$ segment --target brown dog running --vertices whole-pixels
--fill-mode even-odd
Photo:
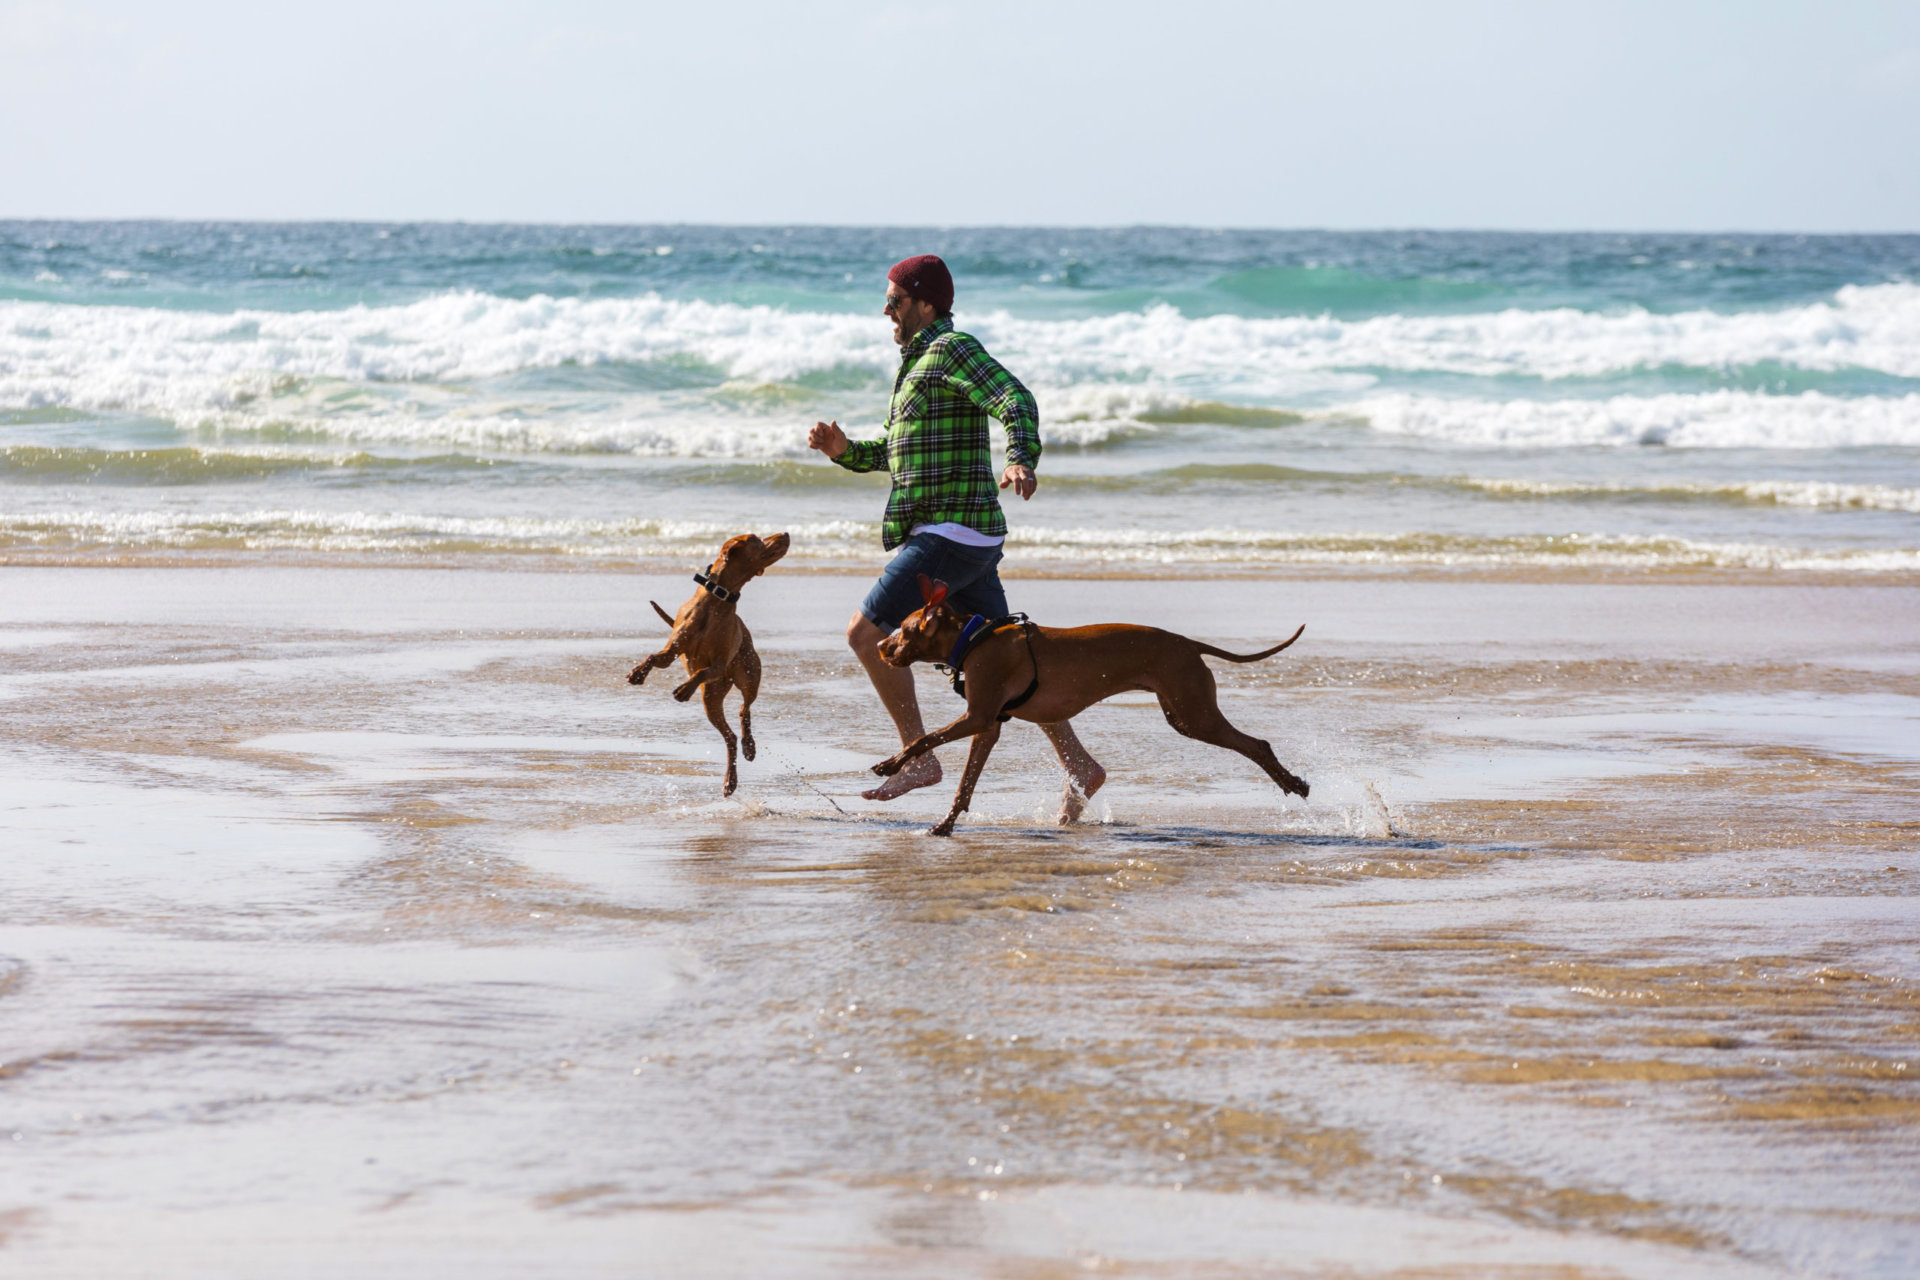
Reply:
[[[1286,641],[1256,654],[1234,654],[1172,632],[1132,624],[1105,624],[1073,628],[1009,625],[998,628],[965,652],[957,652],[966,621],[946,605],[947,584],[920,577],[925,607],[906,618],[897,632],[880,643],[882,658],[900,668],[917,661],[958,662],[955,676],[963,676],[967,712],[943,729],[924,735],[872,769],[877,775],[890,776],[915,757],[951,741],[972,737],[970,753],[949,814],[928,834],[950,836],[958,816],[966,810],[984,766],[1000,734],[1000,723],[1011,716],[1043,725],[1069,720],[1091,705],[1121,692],[1143,690],[1156,694],[1169,725],[1185,736],[1237,751],[1260,765],[1283,790],[1306,798],[1310,786],[1279,763],[1269,744],[1235,729],[1218,709],[1215,682],[1202,654],[1240,663],[1262,660],[1290,646],[1304,631],[1304,625]]]
[[[766,539],[750,534],[729,538],[705,575],[694,575],[700,586],[672,617],[656,602],[648,602],[673,629],[665,646],[632,669],[627,678],[629,684],[642,685],[651,669],[669,667],[676,656],[682,657],[689,677],[672,691],[674,699],[685,702],[700,688],[707,717],[723,738],[728,753],[723,795],[731,795],[737,787],[737,750],[751,762],[757,754],[749,715],[760,684],[761,666],[748,629],[737,614],[737,600],[744,585],[782,558],[789,550],[790,536],[783,532]],[[737,685],[742,695],[739,744],[726,722],[723,703],[728,692]]]

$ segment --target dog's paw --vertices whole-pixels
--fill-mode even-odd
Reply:
[[[951,837],[956,822],[950,818],[929,829],[927,835],[934,837]]]
[[[756,759],[756,746],[752,736],[742,738],[740,746],[741,753],[746,760],[750,762]]]
[[[871,771],[880,777],[890,777],[899,772],[903,763],[896,757],[891,757],[872,766]]]
[[[672,692],[672,696],[676,701],[684,703],[689,701],[700,686],[689,684],[678,687]]]
[[[651,664],[643,663],[634,668],[626,677],[627,683],[638,686],[643,684],[651,670]]]

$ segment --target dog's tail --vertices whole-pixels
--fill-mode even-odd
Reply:
[[[657,614],[671,627],[675,625],[675,618],[669,614],[656,602],[648,601]]]
[[[1235,654],[1198,641],[1194,641],[1197,648],[1202,654],[1219,657],[1237,663],[1244,663],[1258,661],[1272,656],[1285,649],[1295,642],[1305,632],[1303,623],[1293,635],[1283,642],[1261,652],[1250,654]]]

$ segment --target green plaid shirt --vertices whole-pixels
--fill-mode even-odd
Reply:
[[[989,536],[1004,536],[1008,530],[998,497],[998,476],[990,455],[989,416],[998,419],[1008,429],[1007,465],[1035,466],[1041,452],[1037,408],[1032,394],[971,336],[954,330],[951,317],[941,317],[917,333],[903,349],[884,438],[851,443],[835,462],[854,472],[888,469],[894,482],[883,519],[883,546],[889,552],[904,542],[915,525],[956,522]]]

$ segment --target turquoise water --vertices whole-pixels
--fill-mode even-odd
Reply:
[[[879,483],[823,467],[802,442],[815,418],[877,430],[895,357],[878,305],[886,265],[911,252],[942,252],[960,282],[955,315],[1036,390],[1047,444],[1040,497],[1012,512],[1015,562],[1125,565],[1392,564],[1726,565],[1874,572],[1920,568],[1920,237],[1845,237],[978,229],[426,226],[16,222],[0,224],[0,550],[11,556],[124,551],[682,557],[745,525],[791,525],[801,556],[872,559]]]

